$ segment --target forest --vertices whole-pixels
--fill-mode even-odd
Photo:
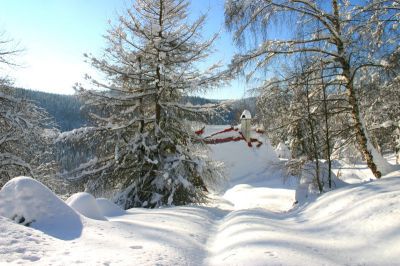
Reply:
[[[13,88],[15,94],[17,98],[21,98],[30,101],[47,112],[56,124],[57,129],[61,132],[69,131],[90,125],[90,120],[86,117],[85,113],[81,111],[82,104],[78,97],[71,95],[67,95],[51,93],[20,88]],[[256,100],[253,97],[236,100],[219,100],[203,98],[198,96],[184,96],[181,100],[182,104],[202,105],[219,103],[225,101],[222,115],[207,119],[208,124],[233,124],[238,123],[238,118],[240,114],[244,109],[248,109],[253,113],[255,113]]]

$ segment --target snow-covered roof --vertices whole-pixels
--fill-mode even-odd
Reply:
[[[246,110],[244,110],[240,117],[240,119],[251,119],[252,117],[250,111]]]

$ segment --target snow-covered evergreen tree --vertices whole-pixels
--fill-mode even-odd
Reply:
[[[200,117],[208,111],[194,106],[181,104],[182,97],[214,87],[225,80],[225,76],[217,74],[218,66],[214,65],[207,69],[200,69],[197,64],[208,57],[215,35],[209,41],[202,41],[200,33],[205,20],[204,15],[192,23],[188,21],[187,11],[189,2],[180,0],[137,0],[124,16],[119,17],[118,25],[112,27],[106,36],[109,46],[101,59],[91,55],[86,55],[91,64],[108,78],[104,81],[87,77],[98,89],[88,89],[78,85],[79,94],[85,102],[85,110],[95,122],[95,127],[84,130],[78,135],[92,145],[96,145],[96,155],[93,159],[66,175],[68,179],[84,185],[93,194],[111,197],[125,209],[136,206],[155,207],[162,205],[178,205],[205,201],[206,184],[218,178],[217,173],[213,171],[212,162],[207,160],[205,147],[190,127],[189,121]]]

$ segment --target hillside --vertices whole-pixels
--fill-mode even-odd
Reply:
[[[81,127],[88,124],[86,117],[80,112],[81,104],[77,96],[56,94],[17,88],[15,90],[16,95],[20,97],[25,98],[34,102],[40,107],[46,110],[54,119],[62,132],[71,130],[77,128]]]
[[[28,99],[34,102],[39,106],[47,111],[54,119],[62,132],[67,131],[89,125],[90,123],[85,115],[80,111],[82,104],[76,96],[56,94],[30,90],[20,88],[16,88],[15,91],[18,96]],[[224,103],[224,111],[222,112],[220,117],[213,117],[206,121],[210,124],[233,124],[238,123],[238,119],[241,113],[245,109],[249,109],[253,115],[255,112],[255,98],[249,98],[237,100],[228,100],[230,101],[208,99],[195,96],[190,96],[183,99],[182,103],[186,104],[189,103],[193,105],[200,105]]]

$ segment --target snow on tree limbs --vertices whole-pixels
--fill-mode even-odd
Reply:
[[[108,45],[103,58],[99,59],[91,55],[85,55],[92,66],[107,75],[107,80],[98,80],[87,77],[99,90],[87,89],[78,84],[77,89],[85,103],[84,109],[94,121],[95,126],[91,131],[81,133],[81,141],[85,145],[96,145],[95,156],[88,162],[65,176],[77,183],[83,183],[92,194],[111,197],[123,207],[128,208],[136,206],[155,207],[162,205],[178,205],[204,201],[206,197],[206,185],[214,180],[217,175],[213,169],[213,163],[206,159],[204,146],[190,127],[188,119],[200,119],[211,112],[212,108],[189,106],[179,103],[182,97],[214,87],[228,80],[228,74],[219,71],[219,65],[214,65],[205,70],[198,69],[196,62],[207,57],[216,36],[202,42],[200,32],[205,20],[205,15],[189,24],[187,17],[188,1],[164,0],[138,0],[119,19],[117,25],[111,27],[106,37]]]
[[[47,146],[51,141],[51,137],[46,134],[46,128],[50,130],[54,129],[54,123],[45,111],[35,105],[31,102],[16,96],[15,91],[7,78],[1,78],[0,81],[0,187],[6,183],[9,179],[22,174],[30,174],[34,177],[40,170],[49,171],[49,168],[45,164],[51,165],[52,159],[48,156],[50,152],[45,152]],[[2,45],[9,45],[9,41],[0,41],[0,63],[8,65],[17,65],[9,60],[19,53],[19,49],[9,50]],[[40,180],[44,181],[45,176]]]
[[[236,55],[231,64],[232,71],[249,70],[246,77],[251,78],[274,63],[278,63],[277,59],[284,57],[294,66],[298,56],[303,55],[310,61],[314,61],[317,68],[309,68],[308,71],[323,71],[322,77],[318,79],[328,86],[330,92],[334,87],[337,92],[346,91],[347,108],[342,110],[350,115],[352,122],[351,126],[356,138],[358,145],[374,175],[378,178],[388,170],[387,165],[380,160],[380,156],[369,142],[368,133],[366,129],[360,112],[359,97],[356,92],[361,90],[360,81],[378,71],[391,69],[391,55],[397,53],[399,48],[399,1],[370,1],[365,5],[358,5],[349,0],[343,1],[332,0],[328,1],[293,0],[247,1],[228,0],[226,4],[226,23],[229,29],[235,32],[235,41],[244,48],[243,53]],[[295,27],[296,31],[287,33],[288,37],[280,40],[273,40],[266,34],[271,28],[271,22],[289,14],[292,20],[296,21]],[[248,42],[244,45],[246,40],[256,35],[253,44]],[[268,81],[264,89],[268,90]]]

